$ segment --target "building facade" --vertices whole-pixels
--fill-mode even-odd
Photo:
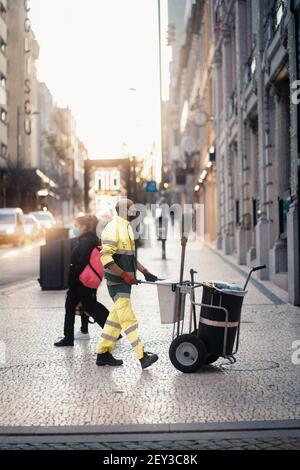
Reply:
[[[213,8],[212,2],[199,1],[195,2],[175,2],[169,1],[169,43],[172,48],[172,60],[170,64],[170,98],[166,119],[167,137],[168,141],[169,171],[171,175],[171,185],[176,193],[181,195],[176,199],[186,204],[192,204],[196,202],[206,206],[204,226],[205,238],[210,241],[216,240],[217,232],[216,176],[215,155],[215,126],[212,117],[213,109],[213,68],[214,46],[212,22]]]
[[[0,5],[0,166],[4,166],[7,161],[7,93],[7,0],[1,0]]]
[[[7,176],[1,169],[6,167],[8,162],[8,153],[7,118],[7,0],[0,1],[0,207],[5,206],[6,195],[8,188],[8,183]]]
[[[84,159],[88,157],[86,150],[76,135],[76,126],[70,110],[57,108],[54,103],[52,96],[45,83],[38,83],[36,64],[39,56],[39,46],[31,27],[30,16],[30,0],[0,0],[0,207],[20,207],[26,211],[48,208],[58,215],[72,216],[74,210],[80,210],[83,206],[83,175]]]
[[[196,0],[193,5],[186,31],[186,40],[181,50],[182,60],[179,70],[171,78],[171,83],[177,80],[176,94],[179,105],[180,132],[178,141],[182,148],[185,137],[193,137],[197,164],[194,173],[194,201],[202,201],[205,206],[207,239],[215,239],[218,248],[228,255],[234,255],[240,264],[265,264],[267,268],[259,272],[259,278],[270,280],[289,292],[290,302],[300,305],[299,247],[299,112],[296,100],[299,75],[299,1],[265,0]],[[212,218],[216,223],[208,227],[208,221]]]
[[[1,34],[2,53],[6,60],[6,74],[2,74],[2,95],[4,86],[7,94],[6,110],[2,108],[2,121],[5,121],[7,136],[7,147],[4,147],[6,154],[0,169],[0,178],[4,183],[0,203],[2,207],[9,206],[22,206],[26,210],[34,210],[38,201],[37,191],[41,188],[42,181],[36,172],[39,158],[38,127],[38,85],[36,67],[36,63],[39,53],[39,46],[32,31],[29,16],[29,2],[24,0],[8,0],[5,2],[1,2],[0,9],[6,20],[7,32],[5,41]],[[1,55],[0,63],[4,60]]]
[[[38,128],[38,85],[36,69],[36,63],[39,53],[39,46],[33,33],[28,15],[30,10],[28,2],[20,0],[8,0],[7,5],[7,15],[8,37],[7,46],[8,68],[7,79],[8,101],[8,153],[10,165],[17,168],[32,168],[37,167],[39,156],[38,140],[37,136]]]
[[[218,130],[216,147],[218,159],[220,217],[219,222],[218,245],[227,254],[235,254],[240,264],[264,264],[268,267],[259,273],[260,278],[269,279],[288,291],[291,302],[299,304],[299,266],[298,201],[298,161],[298,129],[297,114],[292,99],[292,85],[298,76],[296,47],[299,40],[294,33],[299,21],[299,12],[294,9],[298,2],[268,1],[261,2],[253,0],[249,1],[214,2],[216,90],[222,82],[222,99],[216,101],[215,116]]]

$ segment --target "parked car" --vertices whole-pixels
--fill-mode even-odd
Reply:
[[[34,211],[29,213],[31,214],[29,215],[33,215],[36,219],[40,225],[45,235],[46,229],[53,228],[56,224],[55,218],[53,216],[51,212],[47,211]]]
[[[43,235],[42,227],[41,226],[36,218],[36,217],[31,214],[28,214],[24,215],[24,221],[26,238],[31,241],[36,240]]]
[[[16,246],[19,246],[25,242],[25,235],[24,216],[23,211],[19,208],[2,208],[0,211],[0,242],[11,243]]]

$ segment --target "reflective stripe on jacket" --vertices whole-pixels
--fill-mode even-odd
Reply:
[[[113,273],[109,268],[109,265],[114,262],[123,270],[128,273],[135,275],[136,270],[135,245],[133,233],[130,222],[118,216],[116,216],[112,221],[107,224],[103,231],[101,236],[102,240],[101,260],[104,267],[105,276],[108,285],[124,283],[122,278]]]

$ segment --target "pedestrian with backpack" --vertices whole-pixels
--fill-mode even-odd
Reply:
[[[93,215],[85,215],[76,218],[74,232],[78,239],[77,243],[72,252],[70,269],[69,274],[69,288],[67,292],[65,306],[64,337],[60,340],[54,343],[55,347],[74,346],[74,327],[76,308],[80,302],[83,310],[91,317],[103,328],[109,313],[106,307],[97,301],[97,289],[100,285],[104,274],[104,270],[100,258],[100,241],[96,233],[98,221],[97,217]],[[75,337],[75,339],[89,339],[88,328],[88,323],[87,319],[83,319],[81,329]]]

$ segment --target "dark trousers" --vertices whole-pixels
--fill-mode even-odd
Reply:
[[[88,333],[89,317],[84,313],[83,313],[80,318],[81,318],[81,329],[82,333]]]
[[[96,289],[91,289],[86,287],[81,284],[77,284],[70,287],[67,293],[65,305],[65,311],[64,334],[65,337],[72,340],[74,337],[75,309],[79,302],[81,302],[83,310],[86,312],[103,328],[109,313],[106,307],[97,301],[96,294],[97,293]],[[85,319],[82,323],[82,327],[83,331],[87,329],[88,318],[86,316],[87,322]]]

